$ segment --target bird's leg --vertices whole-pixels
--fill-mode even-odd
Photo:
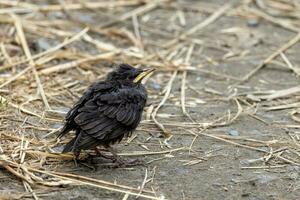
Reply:
[[[78,165],[79,158],[80,154],[80,151],[74,151],[74,157],[75,155],[74,159],[74,163],[77,168]]]
[[[111,147],[107,147],[107,149],[110,153],[111,152],[113,158],[114,158],[113,162],[115,163],[115,167],[127,167],[139,165],[143,165],[144,164],[141,160],[137,159],[125,159],[117,155],[116,151]]]
[[[103,153],[104,150],[97,147],[96,146],[95,150],[98,156],[108,159],[112,161],[112,163],[110,163],[100,164],[109,167],[129,167],[139,165],[143,165],[144,163],[138,159],[125,159],[117,155],[116,151],[111,147],[106,147],[106,149],[104,149],[112,154],[110,155],[105,154],[107,153]]]
[[[107,147],[107,150],[113,155],[111,156],[115,159],[112,161],[117,162],[119,162],[117,161],[121,159],[120,156],[118,156],[116,150],[111,147]]]
[[[105,149],[106,150],[101,149],[98,147],[96,147],[95,150],[97,155],[104,158],[114,161],[116,160],[114,153],[113,153],[110,151],[109,150]],[[111,153],[113,154],[112,155],[108,155],[102,152],[104,151],[109,151]]]
[[[90,169],[95,170],[95,167],[89,165],[85,163],[80,161],[79,157],[80,155],[80,151],[74,151],[73,154],[74,152],[74,156],[73,160],[76,167],[80,166],[79,165],[79,164],[85,166],[83,167],[88,167]]]

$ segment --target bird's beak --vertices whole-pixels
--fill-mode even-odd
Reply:
[[[156,70],[153,68],[147,68],[149,69],[145,69],[132,81],[135,83],[137,83],[143,80],[143,79],[154,71]]]

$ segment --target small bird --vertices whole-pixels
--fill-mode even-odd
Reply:
[[[65,123],[59,134],[58,139],[64,136],[72,130],[75,130],[75,137],[64,146],[63,153],[69,152],[73,152],[77,160],[82,150],[95,149],[98,155],[107,158],[109,157],[102,153],[98,147],[100,146],[112,153],[112,160],[116,161],[120,161],[119,157],[114,152],[111,147],[112,144],[119,142],[125,137],[130,137],[132,133],[137,127],[141,120],[143,109],[146,103],[147,97],[147,92],[141,81],[147,76],[155,70],[153,69],[147,69],[135,68],[127,64],[120,64],[116,69],[108,74],[106,80],[96,82],[90,86],[87,89],[77,103],[70,109],[65,118]]]

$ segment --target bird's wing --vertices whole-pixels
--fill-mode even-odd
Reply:
[[[146,102],[147,96],[144,90],[140,90],[136,88],[132,88],[130,89],[122,89],[116,92],[111,93],[103,94],[97,102],[100,108],[101,112],[106,116],[112,119],[115,119],[122,124],[130,127],[135,130],[141,118],[142,113]]]
[[[82,107],[78,109],[79,114],[75,118],[74,120],[79,127],[84,131],[84,133],[96,139],[109,142],[111,140],[122,139],[123,136],[129,132],[134,130],[137,126],[141,119],[143,108],[146,102],[146,96],[142,94],[139,90],[130,88],[132,89],[121,89],[117,91],[109,93],[98,95],[95,98],[88,101]],[[86,142],[82,141],[82,144],[78,144],[81,149],[82,145]]]
[[[112,88],[114,86],[110,83],[109,83],[101,81],[102,82],[97,82],[91,85],[84,93],[80,99],[76,102],[72,108],[67,114],[65,118],[68,122],[68,120],[73,120],[76,115],[77,113],[78,115],[78,109],[84,105],[87,101],[93,97],[95,93],[102,93]]]
[[[95,95],[95,93],[104,93],[108,90],[110,90],[113,86],[111,83],[107,82],[100,81],[93,84],[86,90],[82,96],[73,106],[68,112],[66,115],[65,120],[66,122],[64,126],[60,132],[58,136],[58,137],[62,137],[63,136],[71,130],[74,129],[76,124],[75,125],[74,118],[79,114],[78,110],[85,105],[85,103]]]

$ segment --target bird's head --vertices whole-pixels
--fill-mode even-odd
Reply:
[[[120,64],[117,69],[113,71],[108,74],[107,80],[127,80],[131,81],[135,83],[141,83],[141,82],[144,78],[155,70],[154,68],[135,68],[127,64]]]

